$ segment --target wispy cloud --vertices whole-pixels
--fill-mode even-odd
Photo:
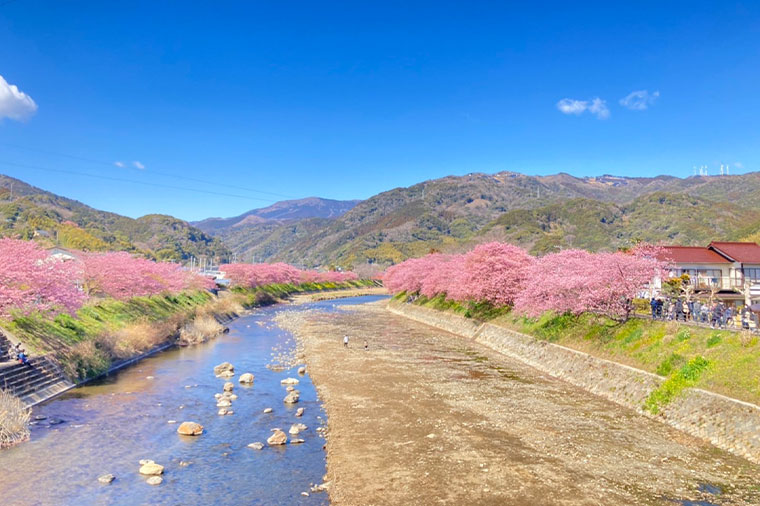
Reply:
[[[562,113],[567,114],[572,114],[579,115],[583,113],[588,107],[588,102],[574,99],[565,98],[556,103],[557,107]]]
[[[141,162],[137,161],[133,161],[132,164],[135,168],[142,170],[146,169],[145,168],[145,167]]]
[[[19,90],[17,86],[9,84],[0,74],[0,119],[7,118],[14,120],[21,121],[25,120],[32,116],[37,110],[38,106],[30,96]]]
[[[651,93],[646,90],[638,90],[632,92],[624,98],[620,99],[619,103],[623,106],[631,110],[640,111],[645,110],[656,101],[660,94],[658,90]]]
[[[587,100],[580,100],[565,98],[557,102],[556,106],[558,110],[564,114],[571,115],[580,115],[587,111],[595,116],[599,119],[607,119],[610,115],[610,111],[606,104],[606,101],[598,97],[595,97],[589,101]]]
[[[599,119],[606,119],[610,117],[610,112],[607,106],[605,101],[597,97],[592,99],[591,103],[589,107],[589,112],[595,115]]]
[[[114,164],[115,166],[120,168],[124,168],[125,166],[124,162],[119,161],[115,161]]]

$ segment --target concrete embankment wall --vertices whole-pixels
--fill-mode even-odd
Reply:
[[[387,306],[391,312],[474,341],[527,364],[545,373],[563,380],[616,403],[662,421],[682,431],[707,441],[720,448],[744,457],[756,463],[760,463],[760,407],[699,389],[688,389],[661,409],[661,413],[655,416],[643,409],[644,402],[652,391],[661,385],[665,379],[654,374],[531,337],[491,323],[479,324],[461,316],[409,304],[392,302]]]

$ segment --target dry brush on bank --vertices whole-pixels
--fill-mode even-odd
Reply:
[[[8,447],[28,440],[30,435],[29,425],[31,410],[27,408],[21,400],[5,390],[0,389],[0,449]]]

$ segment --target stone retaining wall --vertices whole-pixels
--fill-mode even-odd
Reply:
[[[595,394],[645,415],[662,421],[689,434],[708,441],[720,448],[744,457],[756,463],[760,463],[760,407],[699,389],[687,389],[678,397],[661,409],[661,413],[655,416],[642,408],[649,394],[663,382],[664,378],[651,373],[528,336],[491,323],[479,324],[461,316],[413,305],[392,302],[387,306],[391,312],[472,340]]]

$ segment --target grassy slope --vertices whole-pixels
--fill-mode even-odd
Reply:
[[[492,308],[487,305],[463,305],[437,297],[430,300],[421,297],[416,303],[424,306],[452,312],[490,322],[599,357],[625,364],[669,378],[666,384],[652,395],[647,404],[649,411],[656,412],[684,387],[693,386],[756,404],[760,404],[760,375],[757,368],[760,363],[760,348],[757,336],[751,336],[740,332],[715,330],[671,322],[663,322],[634,318],[622,324],[604,317],[588,314],[579,316],[546,314],[537,319],[529,319],[511,313],[506,309]],[[708,361],[704,365],[699,357]]]

